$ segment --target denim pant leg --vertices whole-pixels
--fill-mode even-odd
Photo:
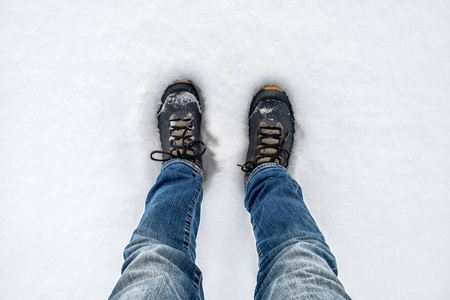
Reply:
[[[173,159],[164,164],[155,184],[149,192],[146,202],[145,211],[140,222],[124,252],[124,263],[122,269],[122,274],[112,292],[110,299],[203,299],[202,280],[201,272],[195,264],[196,235],[198,230],[202,197],[202,171],[194,164],[188,161],[179,159]]]
[[[259,269],[254,299],[350,299],[337,277],[337,268],[335,259],[316,223],[305,205],[300,187],[282,166],[274,163],[268,163],[259,166],[250,174],[246,182],[246,191],[245,206],[251,215],[251,220],[255,234],[259,261]]]

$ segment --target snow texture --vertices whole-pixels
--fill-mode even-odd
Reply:
[[[252,114],[252,115],[257,112],[258,112],[262,115],[264,116],[269,114],[273,112],[275,108],[274,107],[268,108],[270,107],[260,107],[258,106]],[[278,112],[278,111],[279,110],[275,111]]]
[[[188,92],[179,92],[181,93],[177,93],[169,95],[163,104],[159,112],[159,114],[165,111],[168,104],[176,108],[184,108],[189,104],[195,102],[198,107],[201,114],[202,112],[201,108],[202,107],[198,106],[198,102],[194,95]]]
[[[247,143],[246,117],[253,94],[264,84],[279,84],[291,98],[297,123],[295,148],[289,170],[302,186],[306,202],[336,256],[341,280],[353,299],[449,299],[450,165],[450,1],[354,1],[205,1],[109,1],[3,0],[0,4],[0,172],[0,287],[0,299],[107,299],[120,273],[122,252],[143,212],[145,198],[161,167],[149,159],[149,152],[160,148],[155,117],[163,90],[175,79],[190,79],[196,83],[205,101],[203,117],[206,142],[209,148],[205,161],[207,174],[198,243],[198,264],[203,272],[206,299],[252,299],[257,274],[257,258],[249,215],[243,207],[243,174],[235,164],[244,162]]]

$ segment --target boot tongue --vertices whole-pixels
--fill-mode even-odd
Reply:
[[[257,163],[259,165],[265,163],[271,162],[271,157],[264,157],[259,159],[258,158]],[[278,158],[273,161],[273,162],[279,164],[280,164],[280,160]]]
[[[186,147],[195,140],[192,131],[193,127],[191,126],[192,122],[192,114],[190,113],[185,116],[186,117],[181,118],[174,114],[170,118],[170,127],[172,128],[171,135],[172,144],[175,146],[171,153],[174,157],[195,156],[195,153],[191,146],[191,149]]]
[[[174,157],[181,157],[181,158],[185,156],[186,155],[190,156],[194,156],[194,151],[187,148],[185,153],[184,149],[180,148],[181,149],[176,149],[171,152]]]
[[[279,122],[274,126],[269,125],[264,121],[259,124],[260,129],[260,133],[259,137],[261,138],[261,143],[262,144],[258,145],[259,151],[258,155],[263,155],[263,157],[257,158],[256,162],[258,165],[264,163],[271,162],[272,158],[279,150],[277,146],[279,146],[283,137],[281,135],[281,131],[283,128],[282,124]],[[272,162],[280,164],[280,157],[276,157]],[[275,147],[270,147],[273,145]],[[269,137],[263,137],[268,136]]]

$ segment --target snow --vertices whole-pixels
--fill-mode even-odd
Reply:
[[[272,107],[273,108],[263,107],[256,107],[255,111],[252,114],[252,115],[258,111],[259,111],[260,114],[264,116],[269,114],[273,112],[274,108]]]
[[[297,124],[295,150],[290,163],[290,173],[302,184],[305,200],[337,258],[340,279],[353,299],[449,299],[449,288],[450,176],[450,101],[450,3],[446,1],[276,1],[103,1],[5,0],[0,3],[0,171],[0,285],[0,299],[107,299],[120,273],[122,252],[143,211],[145,198],[159,171],[159,164],[149,159],[149,153],[159,147],[155,116],[165,87],[173,80],[190,79],[196,83],[205,101],[203,117],[208,151],[205,160],[207,171],[196,261],[203,272],[206,299],[251,299],[256,281],[257,257],[249,217],[243,206],[243,174],[235,164],[245,162],[247,130],[245,121],[253,94],[266,83],[282,86],[292,101]]]
[[[166,109],[166,105],[170,103],[172,107],[181,108],[186,107],[187,104],[194,102],[194,103],[198,103],[194,95],[188,92],[180,92],[182,93],[177,93],[169,96],[165,102],[164,102],[162,107],[158,114],[163,113]],[[199,105],[200,113],[202,113],[201,108]]]

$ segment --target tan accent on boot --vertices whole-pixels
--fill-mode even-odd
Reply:
[[[263,154],[266,155],[264,154],[270,155],[274,155],[277,151],[276,149],[272,148],[262,148],[264,149],[260,149],[259,154]]]
[[[173,131],[171,135],[174,137],[182,137],[183,135],[188,136],[192,135],[192,132],[190,130],[186,130],[181,129]]]
[[[283,127],[281,123],[279,122],[274,126],[281,129],[279,130],[275,129],[270,129],[262,128],[261,131],[261,133],[266,134],[280,134],[280,131]],[[266,138],[262,140],[264,142],[262,143],[271,144],[278,144],[279,142],[280,141],[272,138]],[[261,122],[259,126],[261,128],[261,127],[265,127],[267,126],[266,122]],[[260,135],[259,137],[261,137]]]
[[[262,87],[262,90],[278,90],[276,91],[284,92],[283,89],[282,89],[279,87],[275,85],[266,85]]]
[[[184,155],[184,150],[182,149],[177,149],[179,150],[174,150],[173,149],[172,154],[174,157],[178,157],[178,153],[179,151],[180,155]],[[187,149],[186,154],[192,156],[194,155],[194,151],[190,150],[188,150]]]
[[[191,141],[187,139],[184,141],[184,146],[181,140],[176,140],[175,143],[176,146],[179,147],[187,146]]]
[[[182,140],[175,140],[175,145],[180,149],[175,149],[171,152],[173,156],[178,157],[178,153],[185,155],[184,151],[181,147],[189,145],[195,138],[192,135],[192,131],[188,130],[178,129],[179,130],[174,130],[171,134],[170,140],[174,141],[175,137],[190,136],[189,138],[184,138],[184,146]],[[184,120],[192,118],[192,114],[188,113],[185,118],[181,120],[175,120],[179,117],[174,114],[170,116],[170,127],[186,127],[190,125],[191,121]],[[185,152],[188,155],[194,156],[194,151],[189,149]]]
[[[263,121],[263,123],[262,121],[259,125],[260,129],[262,127],[267,127],[268,125],[267,123]],[[281,129],[283,129],[283,125],[279,122],[276,122],[278,123],[274,126]]]
[[[257,147],[259,150],[257,155],[255,156],[256,162],[258,165],[263,163],[270,162],[271,158],[272,157],[260,157],[263,155],[275,155],[278,150],[275,148],[263,148],[263,145],[259,144]],[[259,126],[262,134],[276,134],[280,134],[283,127],[281,123],[279,122],[274,126],[280,129],[276,130],[278,129],[271,129],[261,128],[261,127],[265,127],[268,126],[266,122],[261,122]],[[279,138],[281,139],[269,138],[262,138],[260,141],[266,145],[279,145],[280,141],[283,137]],[[278,158],[273,162],[277,163],[280,163],[279,159]],[[257,137],[261,138],[262,136],[261,134]]]
[[[180,83],[194,84],[191,82],[193,81],[187,80],[177,80],[173,82],[173,84]]]
[[[279,134],[280,132],[279,130],[275,129],[263,129],[262,128],[261,133],[268,134]]]
[[[262,143],[266,144],[267,145],[278,145],[280,144],[280,140],[279,139],[271,138],[265,138],[261,139]]]
[[[170,120],[170,126],[174,126],[185,127],[190,125],[190,121],[182,121],[184,120],[176,121]]]
[[[265,158],[261,158],[257,159],[257,164],[259,165],[265,163],[270,162],[271,158],[272,157],[263,157]],[[280,162],[278,158],[276,159],[272,162],[277,163],[279,164]]]

